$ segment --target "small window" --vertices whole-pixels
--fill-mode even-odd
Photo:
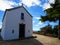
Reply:
[[[14,33],[14,30],[12,30],[12,33]]]
[[[21,19],[24,20],[24,13],[21,13]]]
[[[30,30],[27,31],[30,32]]]

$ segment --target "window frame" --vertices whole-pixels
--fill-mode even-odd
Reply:
[[[24,13],[21,13],[21,20],[24,20]]]

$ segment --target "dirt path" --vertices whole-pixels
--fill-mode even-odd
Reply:
[[[37,36],[37,38],[34,38],[21,40],[9,41],[1,41],[0,39],[0,45],[60,45],[60,40],[59,40],[56,38],[46,36],[35,34],[33,34],[33,36]]]
[[[37,40],[43,44],[44,45],[60,45],[60,40],[57,38],[45,36],[36,34],[33,35],[37,36],[36,40]]]

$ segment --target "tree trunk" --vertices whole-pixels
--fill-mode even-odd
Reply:
[[[59,22],[58,33],[58,39],[60,39],[60,20],[59,18]]]

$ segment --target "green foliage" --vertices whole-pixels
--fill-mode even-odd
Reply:
[[[41,16],[41,19],[39,19],[43,22],[48,21],[55,21],[60,19],[60,4],[58,4],[58,0],[57,2],[54,3],[56,4],[51,4],[52,6],[52,8],[49,8],[45,10],[47,14],[45,15],[47,16]]]
[[[41,32],[44,32],[44,35],[48,33],[51,34],[52,34],[52,28],[48,23],[48,25],[42,28],[41,27]]]
[[[55,4],[51,4],[52,8],[47,9],[45,10],[47,14],[45,15],[47,16],[41,16],[41,17],[40,21],[44,22],[47,21],[51,21],[49,22],[59,20],[59,30],[60,28],[60,0],[55,0]],[[58,28],[54,27],[54,28],[52,32],[56,34],[56,36],[57,34],[59,39],[60,37],[60,30],[59,32]]]
[[[58,36],[58,27],[60,26],[57,25],[53,27],[55,28],[52,28],[49,24],[46,26],[41,28],[41,32],[39,33],[43,32],[44,35],[49,34],[51,34],[55,36]]]
[[[54,26],[55,27],[51,30],[53,30],[53,34],[58,35],[58,25]]]

